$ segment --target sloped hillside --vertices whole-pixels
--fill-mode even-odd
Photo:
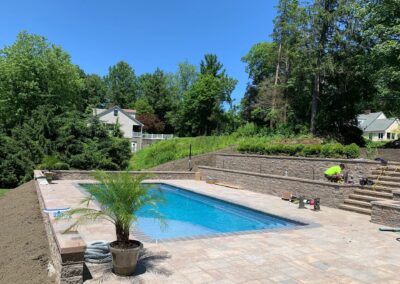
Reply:
[[[50,253],[46,234],[35,189],[32,181],[9,191],[0,198],[0,250],[1,254],[0,259],[0,283],[22,283],[41,284],[52,283],[47,274],[47,267],[50,257]]]

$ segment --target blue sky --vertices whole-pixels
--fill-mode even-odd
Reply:
[[[153,72],[157,67],[170,72],[176,71],[178,63],[187,60],[191,63],[198,65],[205,53],[216,53],[230,75],[239,81],[233,95],[238,104],[244,93],[248,78],[241,59],[254,43],[269,40],[273,25],[272,21],[276,13],[275,8],[278,0],[144,0],[140,1],[130,0],[36,0],[13,0],[3,2],[0,20],[0,47],[11,44],[15,39],[17,33],[23,30],[44,36],[50,41],[63,47],[72,56],[72,61],[88,73],[106,74],[109,66],[121,60],[128,62],[134,69],[137,75],[147,72]]]

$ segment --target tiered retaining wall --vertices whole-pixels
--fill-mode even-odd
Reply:
[[[333,207],[337,208],[353,191],[357,186],[340,184],[314,180],[304,179],[293,177],[288,177],[261,173],[211,167],[206,167],[200,166],[199,170],[201,173],[202,179],[213,178],[228,183],[238,185],[247,190],[278,196],[280,196],[285,192],[289,191],[293,194],[298,196],[302,195],[308,198],[321,198],[321,204],[329,207]]]
[[[198,166],[210,166],[214,167],[216,164],[216,156],[223,153],[232,154],[236,151],[232,148],[225,148],[227,149],[220,150],[213,152],[205,154],[197,155],[193,156],[191,160],[192,171],[197,171]],[[168,162],[157,166],[150,169],[156,171],[187,171],[189,168],[189,156],[181,159]]]
[[[275,156],[254,155],[232,154],[218,154],[216,157],[216,167],[221,168],[246,171],[250,172],[277,175],[282,176],[286,175],[290,177],[296,177],[304,179],[319,180],[324,180],[324,173],[327,168],[342,163],[346,165],[356,184],[361,177],[368,176],[380,163],[375,161],[351,159],[333,159],[315,158],[297,157]]]

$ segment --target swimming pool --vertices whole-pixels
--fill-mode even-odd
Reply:
[[[245,207],[183,189],[164,184],[155,184],[151,186],[150,194],[162,194],[164,198],[165,202],[159,205],[159,211],[165,218],[166,226],[160,226],[159,221],[155,220],[154,216],[145,206],[137,212],[138,218],[135,229],[140,231],[153,240],[159,240],[194,237],[207,236],[218,234],[227,233],[286,228],[290,228],[304,224],[271,215]]]

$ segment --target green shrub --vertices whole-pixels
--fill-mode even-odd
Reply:
[[[0,188],[13,188],[24,182],[25,182],[31,179],[33,174],[34,164],[30,158],[29,149],[20,144],[20,141],[11,138],[0,133]]]
[[[240,144],[238,148],[239,151],[245,153],[272,155],[298,156],[313,157],[341,158],[355,158],[359,156],[360,152],[359,147],[355,144],[344,146],[338,143],[321,145],[317,144],[306,145],[302,144],[268,144],[260,142],[255,142],[250,140]]]
[[[52,170],[69,170],[69,168],[70,168],[68,164],[63,162],[58,162],[56,163],[55,163],[51,169]]]
[[[240,127],[235,131],[234,135],[237,137],[249,137],[254,136],[258,134],[258,130],[257,126],[253,123],[246,123],[246,124]]]
[[[55,156],[44,156],[44,157],[40,165],[38,166],[40,169],[53,170],[55,165],[61,161]]]
[[[329,158],[340,158],[344,156],[344,147],[343,145],[339,143],[334,143],[336,144],[326,144],[322,146],[321,151],[321,156]]]
[[[360,150],[359,146],[354,143],[347,145],[344,147],[344,154],[345,154],[347,158],[358,158],[360,155]]]
[[[321,153],[321,148],[323,147],[319,144],[312,144],[308,145],[304,145],[304,146],[302,150],[299,154],[299,156],[312,157],[319,157]]]

